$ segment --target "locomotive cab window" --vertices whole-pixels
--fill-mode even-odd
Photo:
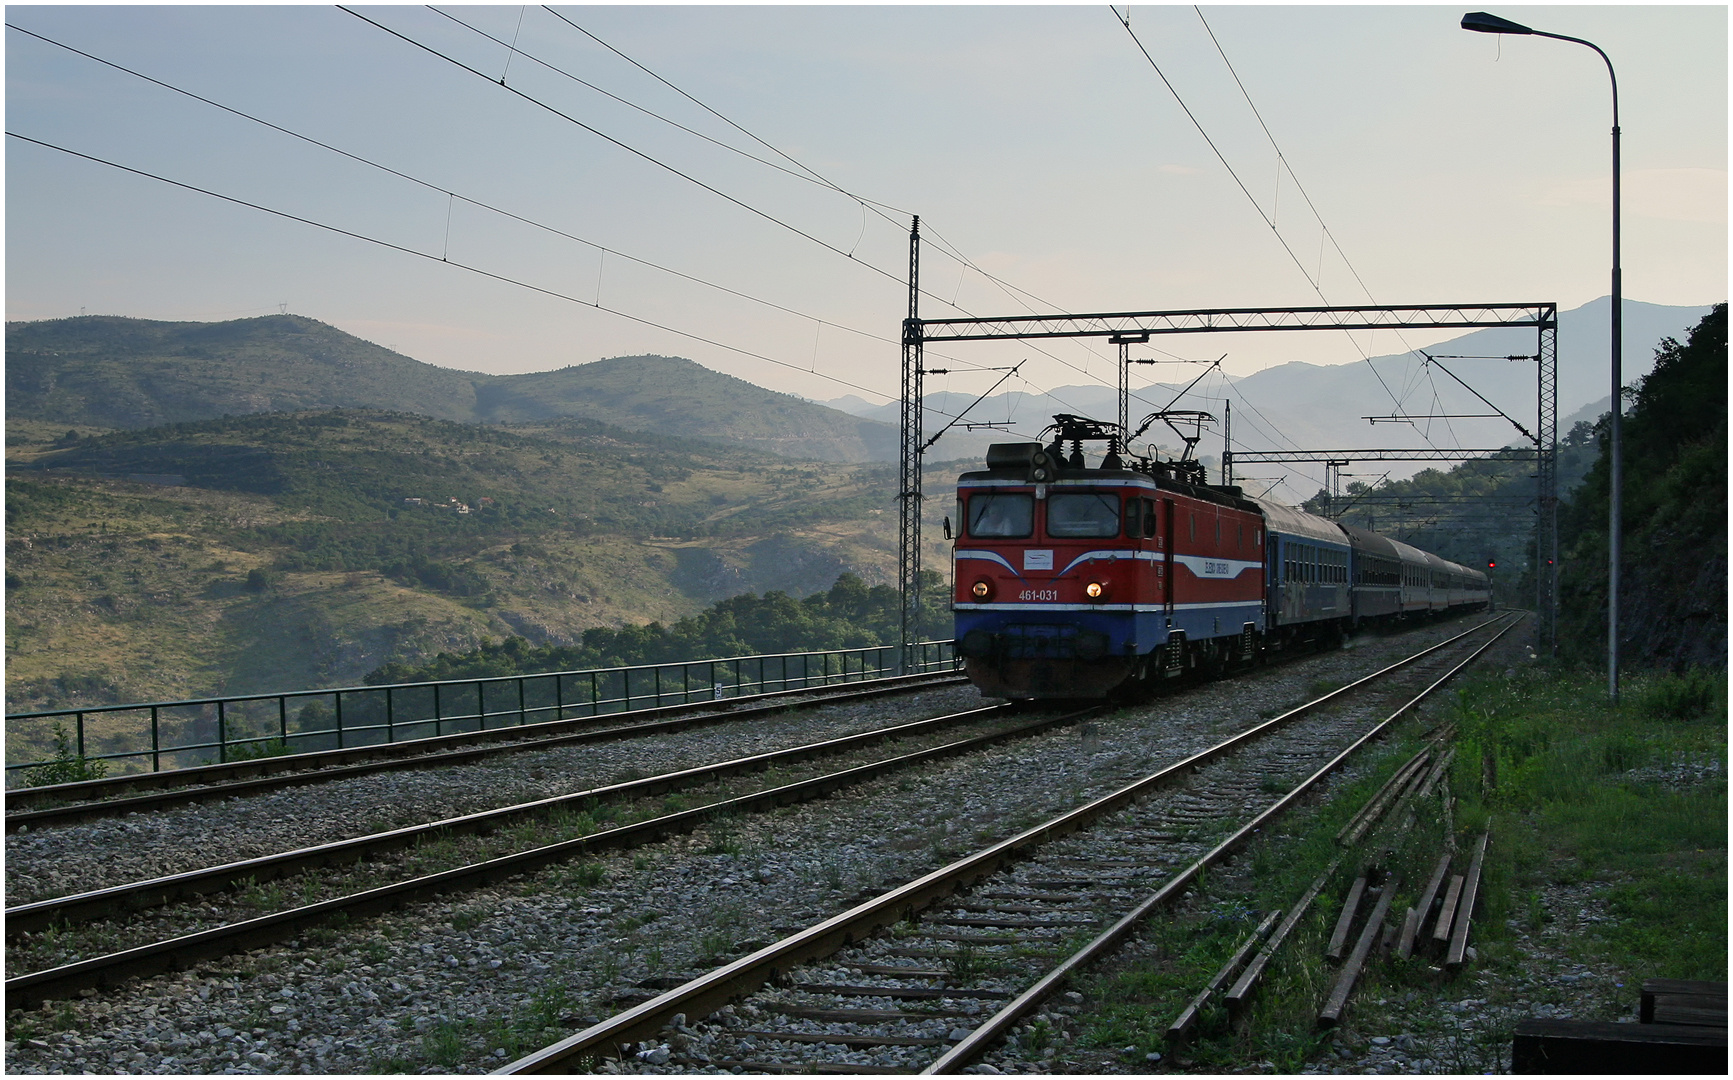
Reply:
[[[1120,512],[1119,497],[1113,493],[1079,492],[1051,493],[1046,501],[1046,532],[1052,538],[1103,538],[1119,536],[1120,531]]]
[[[1127,498],[1125,502],[1124,533],[1127,538],[1134,539],[1142,534],[1141,518],[1143,509],[1143,501],[1135,498]]]
[[[1026,493],[982,493],[973,495],[968,501],[967,531],[969,536],[980,538],[1027,538],[1033,531],[1033,495]]]

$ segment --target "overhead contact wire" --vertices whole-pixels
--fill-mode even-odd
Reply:
[[[508,85],[503,85],[476,69],[451,56],[380,23],[340,3],[339,9],[413,46],[441,59],[558,117],[639,158],[671,173],[750,213],[814,243],[852,262],[900,284],[905,284],[904,279],[799,228],[718,189],[682,170],[603,132],[547,103]]]
[[[347,229],[239,198],[7,130],[5,134],[12,138],[230,203],[433,262],[467,271],[476,275],[611,314],[639,324],[728,351],[802,372],[890,401],[896,400],[893,396],[825,373],[683,330],[548,288]]]
[[[1130,25],[1129,18],[1110,5],[1110,9],[1166,87],[1176,102],[1248,200],[1318,296],[1328,305],[1328,300],[1317,281],[1312,276],[1256,198],[1249,190],[1154,59]],[[1351,334],[1344,330],[1400,413],[1403,406],[1368,356]]]
[[[1194,5],[1194,9],[1246,102],[1277,155],[1281,169],[1286,171],[1319,225],[1323,238],[1327,239],[1368,300],[1374,304],[1379,303],[1330,229],[1283,152],[1218,39],[1199,6]],[[1400,327],[1392,327],[1409,355],[1416,351],[1403,334]],[[1403,396],[1405,400],[1409,388],[1405,384]]]
[[[848,190],[785,152],[550,6],[542,5],[549,14],[800,170],[803,176],[698,131],[593,84],[527,52],[521,54],[546,69],[696,137],[788,175],[819,184],[851,200],[900,229],[902,223],[884,213],[886,209],[906,215],[910,212]],[[985,271],[940,234],[928,223],[926,237],[937,241],[936,250],[986,279],[1027,310],[1033,310],[1023,296],[1065,313],[1070,313]],[[485,38],[503,46],[505,42],[431,5],[429,9]],[[975,314],[957,304],[954,297],[949,303],[939,296],[923,289],[921,293],[969,316]],[[1075,369],[1088,378],[1093,378],[1088,371],[1076,368],[1041,348],[1034,350]],[[1101,357],[1085,344],[1086,351]],[[853,258],[853,248],[846,254]]]
[[[829,326],[887,344],[901,344],[898,340],[825,319],[613,248],[460,193],[304,134],[70,45],[9,22],[6,27],[84,58],[345,158],[454,199],[550,234],[664,273],[825,326]],[[980,366],[946,357],[948,361],[970,367]]]

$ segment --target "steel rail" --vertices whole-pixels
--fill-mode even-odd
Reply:
[[[569,1072],[582,1060],[617,1055],[620,1047],[661,1032],[678,1012],[701,1017],[808,961],[820,959],[907,918],[1000,869],[1033,848],[1068,834],[1135,801],[1139,797],[1175,781],[1343,695],[1378,680],[1507,617],[1500,615],[1314,700],[1301,705],[1067,813],[932,872],[680,986],[500,1068],[496,1073]]]
[[[846,752],[853,749],[979,719],[1016,708],[1015,703],[1005,703],[895,725],[785,749],[766,752],[581,791],[150,879],[13,906],[3,912],[7,940],[54,925],[67,925],[165,904],[234,887],[245,881],[264,882],[329,865],[341,865],[414,844],[430,836],[473,833],[590,802],[619,802],[679,790],[781,764]]]
[[[7,813],[4,831],[97,819],[401,769],[431,768],[468,762],[496,754],[539,750],[557,746],[670,732],[775,713],[791,708],[786,702],[773,701],[744,708],[726,708],[738,702],[817,694],[817,699],[804,705],[818,706],[962,683],[964,678],[923,675],[894,677],[863,691],[856,682],[847,691],[826,695],[823,688],[780,691],[716,703],[668,706],[635,711],[631,715],[648,717],[673,715],[677,718],[595,727],[598,717],[583,717],[400,742],[307,753],[10,791],[5,794],[8,807],[63,798],[88,798],[109,791],[169,788],[163,792]]]
[[[389,910],[411,900],[485,885],[602,849],[633,847],[690,831],[721,816],[771,809],[812,799],[900,770],[1075,722],[1106,707],[1101,705],[1039,720],[1009,730],[973,737],[577,838],[281,912],[8,979],[3,988],[9,1007],[31,1008],[45,1000],[63,998],[86,988],[114,985],[126,979],[183,969],[198,961],[280,941],[341,915],[351,917]]]
[[[1176,875],[1091,942],[1056,967],[925,1069],[923,1075],[955,1072],[975,1058],[1075,974],[1114,948],[1155,910],[1182,895],[1183,889],[1208,868],[1240,847],[1353,755],[1472,663],[1521,620],[1520,614],[1498,630],[1492,637],[1336,755],[1290,791],[1231,834],[1209,852]]]

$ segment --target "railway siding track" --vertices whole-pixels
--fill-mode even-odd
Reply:
[[[687,704],[507,727],[400,742],[303,753],[6,791],[5,832],[156,810],[402,769],[429,769],[483,760],[497,755],[673,732],[772,714],[799,705],[833,704],[964,683],[962,678],[915,675],[873,681],[874,685],[842,684],[843,688],[817,688],[775,692],[710,703]],[[624,724],[607,723],[621,715],[639,718]]]
[[[761,1071],[911,1072],[909,1056],[941,1039],[952,1046],[925,1071],[953,1072],[980,1054],[1080,969],[1111,950],[1153,911],[1177,898],[1204,869],[1239,847],[1497,639],[1513,622],[1495,618],[1482,626],[1501,623],[1482,645],[1382,720],[1366,729],[1282,797],[1212,845],[1185,837],[1212,814],[1235,811],[1249,803],[1267,774],[1256,762],[1245,762],[1211,793],[1165,800],[1172,807],[1133,809],[1141,799],[1287,726],[1298,717],[1443,648],[1439,646],[1270,720],[1085,805],[918,879],[627,1010],[499,1070],[506,1073],[568,1071],[580,1063],[613,1056],[674,1026],[689,1047],[706,1036],[684,1023],[688,1016],[709,1016],[768,984],[775,987],[749,1009],[842,1028],[795,1028],[796,1040],[781,1040],[767,1031],[735,1040],[725,1012],[707,1045],[736,1048],[686,1057],[686,1063]],[[1036,931],[1072,931],[1079,926],[1100,932],[984,1019],[982,1003],[1012,993],[1003,986],[954,987],[981,951],[1032,944],[1057,948],[1065,935],[1037,936]],[[1182,838],[1166,846],[1169,859],[1209,849],[1106,927],[1106,917],[1047,912],[1030,901],[1056,890],[1071,913],[1086,896],[1094,904],[1142,884],[1154,864],[1148,838],[1177,830]],[[829,967],[805,977],[799,967],[836,956],[832,964],[847,972],[881,971],[885,956],[899,957],[947,964],[938,988],[920,974],[925,986],[910,987],[901,982],[853,984],[840,996],[825,977],[837,977]],[[765,1043],[786,1041],[803,1051],[816,1045],[898,1046],[898,1062],[786,1060],[738,1057],[742,1042],[758,1050]],[[1033,863],[1005,876],[1024,887],[998,886],[1027,910],[1017,915],[981,912],[965,899],[935,919],[916,921],[919,914],[992,877],[1020,859]],[[1053,842],[1128,809],[1105,844],[1115,855],[1071,855]],[[1066,863],[1080,858],[1096,870],[1120,863],[1130,871],[1119,880],[1066,873]],[[935,999],[942,1005],[938,1016],[914,1015],[896,1004],[910,998]],[[875,935],[900,924],[913,926],[887,954]],[[922,1026],[919,1044],[870,1042],[880,1033],[906,1040],[911,1020]],[[671,1046],[643,1050],[652,1065],[672,1059]],[[951,1019],[977,1022],[938,1034],[935,1024]],[[861,1031],[861,1025],[895,1023],[895,1032]],[[866,998],[865,1008],[839,1003],[839,999]],[[1016,929],[1015,935],[971,932]],[[792,980],[795,998],[781,988]]]
[[[280,941],[339,918],[350,919],[388,911],[413,900],[480,887],[603,850],[641,846],[701,827],[717,818],[763,811],[826,796],[843,788],[926,763],[973,752],[1008,740],[1036,735],[1099,711],[1092,708],[1045,718],[680,811],[311,904],[10,978],[5,983],[6,998],[26,1007],[130,978],[183,969],[195,962]],[[439,822],[417,827],[184,875],[8,909],[8,936],[14,924],[39,930],[61,928],[71,917],[94,918],[256,880],[258,876],[350,861],[413,841],[400,833],[428,834],[458,823]],[[834,751],[821,744],[690,770],[684,780],[713,780],[718,773],[744,773],[784,755],[794,761]],[[955,715],[835,740],[850,747],[910,733],[906,730],[958,722]],[[466,826],[549,809],[515,807],[476,816]],[[1010,711],[1009,706],[991,706],[962,715],[977,719]],[[596,793],[580,792],[556,802],[588,802]],[[637,782],[652,788],[675,782],[668,776]]]
[[[5,933],[8,940],[32,932],[132,912],[249,883],[268,881],[329,865],[342,865],[412,845],[434,836],[489,832],[528,818],[544,817],[581,807],[620,802],[698,787],[726,778],[932,732],[961,723],[1008,713],[1013,707],[1003,704],[906,723],[816,743],[729,760],[554,797],[159,878],[13,906],[5,911]]]

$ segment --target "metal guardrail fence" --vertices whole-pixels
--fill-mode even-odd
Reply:
[[[6,715],[8,787],[29,769],[54,763],[55,757],[13,761],[14,755],[47,753],[59,737],[78,759],[118,763],[120,772],[157,771],[268,755],[372,745],[555,720],[589,717],[908,674],[954,670],[956,662],[951,640],[912,643],[907,665],[898,665],[900,646],[761,655],[601,669],[28,712]]]

